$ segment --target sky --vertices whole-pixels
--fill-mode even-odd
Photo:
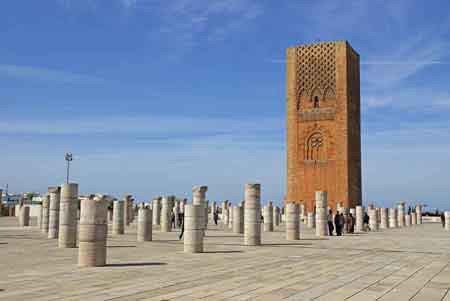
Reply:
[[[392,206],[396,201],[423,202],[431,208],[450,209],[450,2],[443,0],[359,0],[300,1],[288,0],[44,0],[40,1],[6,0],[0,3],[0,186],[9,185],[10,192],[30,191],[45,192],[48,186],[60,184],[65,180],[65,152],[72,151],[71,180],[80,184],[80,193],[102,192],[119,196],[130,192],[139,200],[148,200],[158,195],[174,194],[181,197],[191,197],[193,185],[208,185],[208,199],[240,201],[243,197],[245,183],[258,182],[262,183],[262,200],[282,201],[285,193],[285,98],[285,49],[290,46],[321,41],[347,40],[360,55],[361,69],[363,203],[374,202],[382,206]]]

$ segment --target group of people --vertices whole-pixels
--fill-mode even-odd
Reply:
[[[181,230],[179,237],[180,241],[182,239],[184,232],[184,212],[179,212],[178,215],[178,222],[177,227],[182,229]],[[219,212],[218,209],[214,212],[213,213],[213,220],[216,226],[217,225],[218,225],[219,216]],[[176,213],[172,212],[171,219],[172,228],[175,228],[176,226],[176,221],[175,214]]]
[[[333,215],[332,210],[329,210],[328,217],[327,215],[329,234],[331,236],[333,236],[333,232],[336,231],[336,236],[342,236],[342,234],[344,230],[345,229],[347,233],[354,233],[355,218],[350,212],[348,216],[346,216],[345,217],[343,213],[336,213],[333,218]]]

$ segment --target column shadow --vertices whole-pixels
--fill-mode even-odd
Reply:
[[[237,253],[243,253],[243,251],[235,250],[230,250],[226,251],[226,250],[224,251],[205,251],[202,253],[211,254],[220,254]]]
[[[213,236],[215,235],[206,235],[205,238],[239,238],[243,237],[243,233],[242,235],[229,235],[223,236],[217,235]]]
[[[131,267],[148,266],[158,266],[167,265],[167,263],[157,262],[137,262],[135,263],[120,263],[106,264],[105,268],[106,267]]]
[[[263,243],[262,246],[308,246],[313,245],[312,243]]]

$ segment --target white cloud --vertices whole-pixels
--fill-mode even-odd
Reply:
[[[362,106],[368,108],[377,108],[389,106],[392,102],[392,98],[388,97],[381,97],[373,96],[369,96],[367,97],[363,97],[362,100]]]
[[[127,9],[136,7],[137,3],[137,0],[119,0],[120,2],[123,6],[123,7],[127,8]]]
[[[30,134],[53,135],[76,134],[136,133],[157,134],[173,134],[202,133],[225,134],[237,132],[242,133],[265,131],[279,131],[284,129],[284,120],[280,118],[262,118],[251,120],[243,120],[228,118],[208,118],[181,116],[100,116],[93,118],[67,119],[62,120],[54,119],[50,120],[46,119],[10,120],[4,119],[0,121],[0,134]]]
[[[366,83],[370,89],[384,89],[397,86],[402,83],[406,79],[424,70],[428,67],[434,65],[445,65],[448,63],[444,59],[448,54],[450,43],[446,41],[438,40],[432,40],[428,37],[419,35],[404,41],[394,49],[389,48],[386,55],[374,57],[374,55],[363,64],[362,73],[362,81]]]
[[[0,76],[10,77],[22,79],[31,80],[50,82],[64,84],[98,84],[105,83],[106,80],[95,76],[85,75],[73,73],[65,71],[56,70],[43,67],[28,66],[10,65],[0,65]]]
[[[450,93],[446,94],[440,95],[434,97],[433,104],[438,108],[446,108],[450,109]]]
[[[64,168],[63,153],[70,149],[76,157],[72,165],[73,180],[79,182],[83,193],[96,191],[119,195],[126,191],[130,191],[141,199],[148,199],[156,195],[169,194],[190,197],[191,186],[204,183],[210,187],[208,198],[216,200],[230,199],[238,202],[242,197],[244,183],[254,181],[263,182],[263,199],[282,199],[284,188],[284,150],[282,129],[285,123],[275,119],[236,120],[226,119],[173,117],[157,118],[150,117],[128,117],[100,118],[78,121],[14,121],[9,128],[7,124],[0,125],[4,133],[39,133],[43,134],[39,141],[28,141],[14,135],[9,139],[2,139],[0,143],[4,155],[0,157],[0,162],[5,170],[27,170],[26,175],[16,178],[4,173],[0,175],[0,182],[9,181],[11,187],[16,190],[42,190],[49,185],[62,182],[64,178]],[[106,139],[87,139],[94,132],[114,134]],[[121,140],[139,137],[138,133],[147,133],[151,138],[138,138],[140,143],[132,140]],[[52,136],[59,133],[76,134],[68,138]],[[165,135],[174,133],[179,135],[167,137]]]
[[[164,40],[171,45],[176,45],[172,49],[179,54],[191,49],[196,46],[200,39],[204,39],[207,41],[222,40],[226,38],[231,34],[243,30],[255,19],[263,13],[263,7],[259,2],[252,0],[211,0],[207,1],[185,0],[176,0],[166,2],[161,6],[160,11],[161,20],[159,27],[151,32],[149,36],[155,39]]]

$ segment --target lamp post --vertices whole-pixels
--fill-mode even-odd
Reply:
[[[73,157],[72,153],[66,153],[65,155],[65,159],[67,162],[67,169],[66,182],[68,185],[69,181],[69,173],[70,163],[73,159]]]

